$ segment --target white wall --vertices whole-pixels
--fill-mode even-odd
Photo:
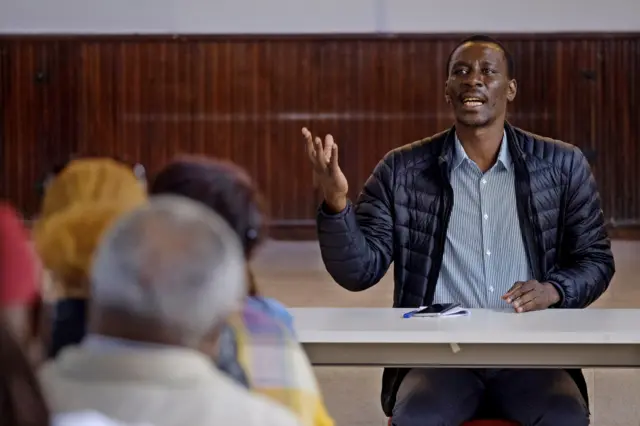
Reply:
[[[386,27],[395,32],[508,32],[513,33],[536,32],[629,32],[640,31],[640,0],[484,0],[480,1],[422,0],[388,0]],[[453,5],[468,3],[464,12],[453,12]]]
[[[211,34],[250,33],[360,33],[383,32],[389,33],[550,32],[640,32],[640,0],[491,0],[454,2],[450,0],[0,0],[0,33],[125,33],[207,33]],[[460,12],[453,8],[467,3]]]

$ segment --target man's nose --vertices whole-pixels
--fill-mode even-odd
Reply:
[[[463,83],[468,86],[473,87],[479,87],[483,85],[484,83],[482,73],[478,70],[473,70],[467,74],[467,78],[465,79]]]

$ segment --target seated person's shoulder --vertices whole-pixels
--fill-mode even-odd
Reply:
[[[396,172],[410,171],[413,169],[423,169],[437,163],[440,154],[449,131],[442,132],[399,147],[388,152],[383,159],[383,162],[393,167]]]
[[[247,306],[251,309],[262,312],[267,316],[278,321],[286,327],[290,332],[294,333],[293,322],[293,317],[285,306],[280,302],[273,298],[259,297],[251,297],[247,299]]]
[[[228,325],[233,333],[237,348],[238,359],[252,386],[257,389],[272,388],[278,385],[287,388],[299,389],[314,393],[318,392],[316,379],[306,354],[297,339],[293,331],[293,319],[283,306],[274,301],[273,305],[268,304],[266,308],[257,308],[262,302],[257,300],[246,304],[241,312],[229,318]],[[274,375],[273,371],[255,368],[256,363],[251,360],[267,358],[286,367],[278,369],[280,375]],[[279,315],[268,314],[264,309],[270,310],[275,309]],[[287,316],[283,321],[279,316]],[[285,314],[279,309],[284,309]]]
[[[524,153],[542,161],[548,162],[564,169],[569,167],[577,160],[582,161],[586,158],[578,146],[559,140],[535,134],[518,128],[514,128],[514,132]]]
[[[228,325],[237,333],[241,333],[244,336],[260,336],[263,338],[272,337],[280,339],[291,336],[290,328],[293,320],[290,314],[283,305],[276,301],[271,299],[259,298],[248,298],[242,309],[237,313],[231,316],[228,321]]]

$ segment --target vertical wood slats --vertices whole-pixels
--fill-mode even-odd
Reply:
[[[340,146],[341,163],[355,197],[376,163],[388,150],[442,130],[451,124],[451,116],[444,101],[445,61],[460,36],[347,37],[191,38],[117,36],[41,37],[0,37],[0,126],[2,194],[30,214],[37,210],[36,181],[54,161],[64,159],[71,153],[114,155],[145,163],[152,174],[175,154],[189,152],[229,158],[248,168],[267,197],[270,219],[283,225],[313,219],[319,195],[312,188],[311,174],[299,128],[307,126],[319,135],[331,131]],[[619,223],[640,221],[640,36],[547,37],[514,35],[502,37],[515,58],[519,91],[510,116],[512,123],[534,132],[576,144],[589,153],[603,195],[605,215]]]

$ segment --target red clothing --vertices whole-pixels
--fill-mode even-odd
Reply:
[[[35,253],[31,245],[28,232],[14,209],[6,203],[0,203],[0,307],[25,304],[31,303],[37,296],[38,290]]]

